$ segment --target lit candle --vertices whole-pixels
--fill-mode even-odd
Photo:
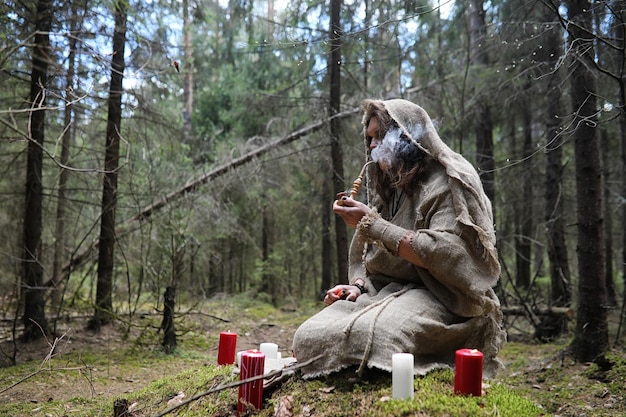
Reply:
[[[454,394],[481,396],[482,380],[483,354],[476,349],[460,349],[456,351],[455,364]]]
[[[263,380],[262,378],[255,381],[246,383],[239,386],[239,390],[237,411],[237,415],[246,413],[249,407],[253,407],[260,410],[263,402]],[[240,376],[240,381],[264,374],[265,356],[262,352],[255,350],[250,350],[242,353],[241,357]]]
[[[395,399],[413,399],[414,395],[414,358],[412,354],[408,353],[397,353],[392,355],[392,397]]]
[[[274,343],[261,343],[260,346],[260,351],[265,354],[266,358],[271,359],[278,359],[277,355],[278,353],[278,345]]]
[[[231,364],[235,363],[235,356],[236,348],[237,334],[233,332],[221,332],[219,337],[218,356],[217,361],[218,365]]]

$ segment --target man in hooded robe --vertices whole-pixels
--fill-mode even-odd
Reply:
[[[484,356],[484,376],[493,376],[501,365],[496,356],[506,336],[501,327],[502,315],[499,301],[493,289],[500,276],[491,204],[484,191],[477,172],[465,158],[452,150],[442,141],[426,111],[412,102],[398,99],[386,101],[368,100],[363,101],[363,128],[366,152],[367,205],[342,193],[334,203],[333,209],[348,225],[356,229],[349,251],[348,285],[339,285],[327,291],[325,301],[328,306],[302,324],[294,334],[293,351],[298,361],[303,362],[321,355],[319,359],[302,369],[303,378],[314,378],[355,366],[359,375],[368,367],[391,371],[392,354],[404,352],[414,354],[414,373],[423,375],[434,369],[454,367],[456,349],[471,348],[480,350]]]

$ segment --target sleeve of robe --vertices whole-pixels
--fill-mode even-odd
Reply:
[[[487,252],[474,229],[458,221],[452,196],[447,181],[438,181],[429,184],[428,190],[419,206],[411,245],[414,251],[426,265],[426,268],[415,267],[424,285],[451,311],[459,316],[468,317],[487,315],[499,308],[499,302],[492,288],[498,280],[497,271],[491,269]],[[360,239],[382,246],[392,253],[397,255],[399,240],[410,232],[383,219],[373,210],[369,215],[364,217],[358,227],[358,232],[365,235],[365,239]]]

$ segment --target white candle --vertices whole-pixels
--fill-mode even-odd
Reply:
[[[264,352],[265,357],[269,359],[277,359],[278,347],[278,345],[274,343],[261,343],[260,345],[260,349],[259,349],[263,354]]]
[[[240,351],[236,353],[236,364],[239,368],[241,365],[241,358],[242,354],[246,351]]]
[[[408,353],[398,353],[392,355],[392,395],[393,399],[414,399],[414,358],[412,354]]]

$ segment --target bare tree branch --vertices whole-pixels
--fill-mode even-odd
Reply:
[[[54,355],[58,343],[66,337],[68,333],[65,333],[61,336],[55,338],[54,342],[51,342],[46,338],[50,350],[44,359],[39,369],[27,375],[10,385],[0,390],[0,395],[8,391],[31,378],[41,373],[47,372],[68,371],[83,371],[88,369],[92,369],[92,367],[87,365],[76,367],[68,367],[46,368],[44,366]],[[45,332],[38,323],[34,323],[40,329],[45,338],[46,336]],[[91,381],[87,382],[91,385]]]

